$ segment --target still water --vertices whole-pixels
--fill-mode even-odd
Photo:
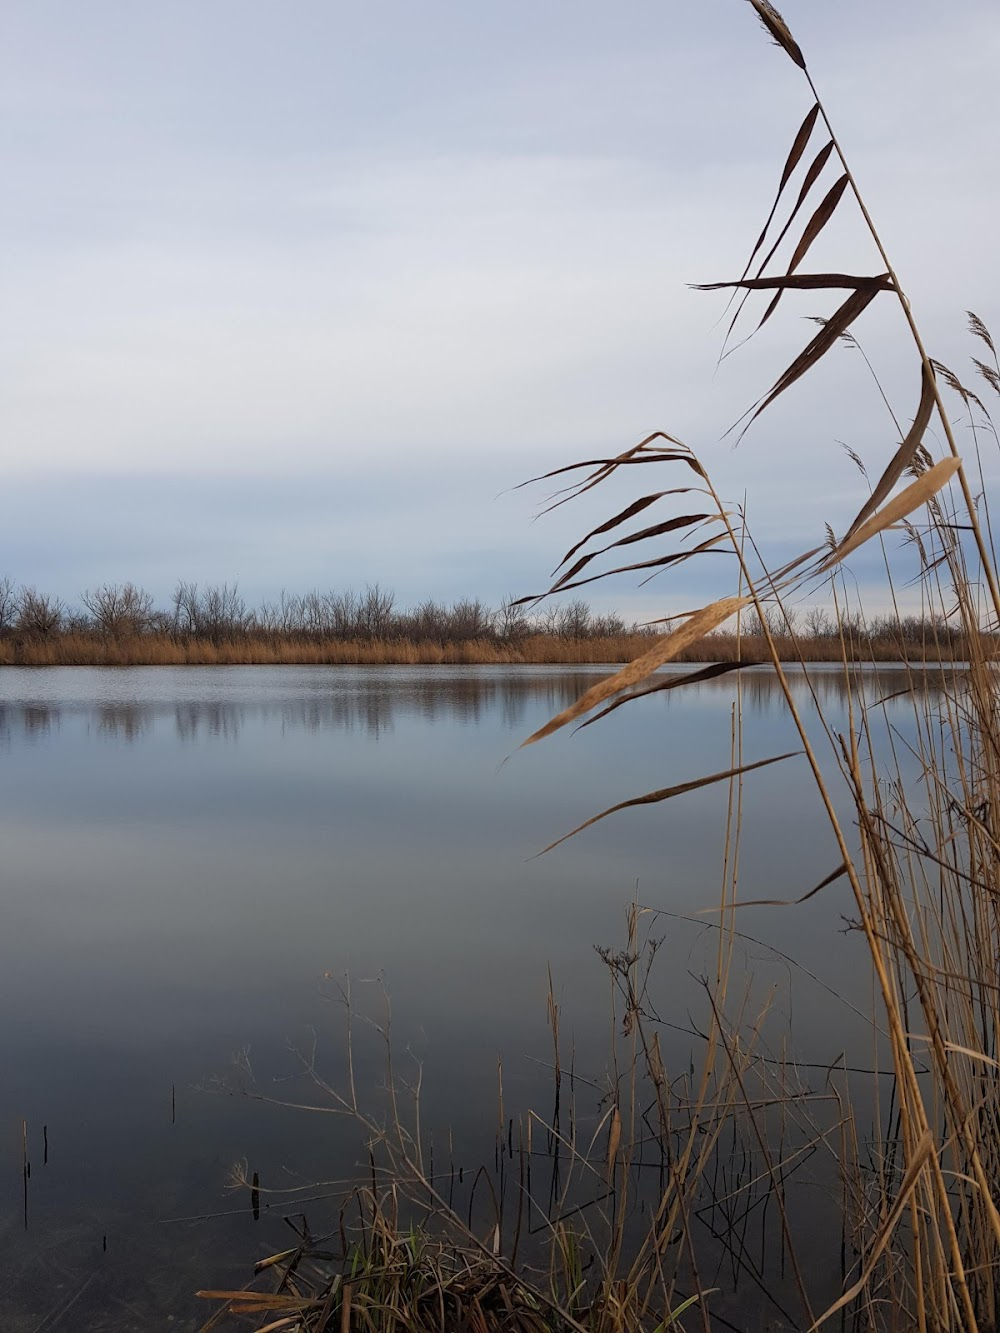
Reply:
[[[545,1094],[549,970],[578,1067],[599,1080],[606,1060],[610,985],[593,946],[623,944],[625,907],[634,899],[663,911],[662,1005],[679,1018],[670,1051],[685,1064],[695,1039],[683,1029],[712,956],[711,909],[720,894],[726,784],[609,818],[541,858],[536,852],[592,814],[619,800],[729,767],[734,678],[645,699],[575,736],[567,730],[518,754],[519,742],[605,672],[600,668],[280,668],[13,669],[0,672],[0,1230],[6,1259],[0,1279],[2,1329],[196,1327],[208,1312],[193,1290],[243,1284],[254,1259],[290,1243],[281,1213],[309,1210],[316,1183],[354,1175],[363,1156],[357,1128],[341,1119],[239,1095],[251,1086],[277,1101],[302,1101],[299,1057],[316,1043],[317,1066],[334,1082],[344,1074],[344,1022],[333,979],[350,978],[358,1011],[380,1018],[389,995],[396,1048],[421,1058],[427,1122],[469,1162],[492,1151],[499,1056],[507,1107],[515,1112]],[[774,989],[771,1021],[790,1054],[821,1066],[866,1048],[867,1028],[832,992],[864,1001],[867,973],[861,941],[843,926],[850,907],[840,884],[796,908],[747,908],[738,963],[749,985]],[[746,777],[740,896],[796,899],[826,876],[839,860],[800,757]],[[781,699],[764,673],[742,677],[745,762],[797,748]],[[226,1188],[235,1162],[261,1174],[265,1215],[255,1223],[246,1194]],[[846,726],[847,692],[835,671],[813,676],[831,715]],[[358,1049],[356,1077],[377,1096],[382,1060],[376,1043]],[[903,696],[886,707],[903,735],[911,709]],[[901,680],[890,669],[864,686],[891,695]],[[25,1189],[22,1133],[31,1170]]]

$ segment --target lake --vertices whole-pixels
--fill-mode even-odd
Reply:
[[[623,944],[626,906],[634,900],[658,909],[660,1006],[675,1017],[664,1046],[674,1061],[694,1059],[700,975],[711,970],[725,828],[725,783],[656,806],[621,812],[538,858],[546,844],[614,802],[729,767],[735,677],[647,698],[574,736],[568,730],[518,753],[519,742],[605,673],[603,667],[191,668],[0,670],[0,869],[4,927],[0,940],[0,1227],[6,1256],[0,1294],[4,1330],[97,1328],[197,1327],[210,1311],[193,1290],[243,1284],[255,1258],[290,1244],[282,1213],[311,1211],[365,1160],[357,1127],[344,1119],[274,1104],[303,1100],[301,1058],[315,1047],[317,1067],[333,1081],[344,1076],[344,1018],[337,991],[349,977],[358,1015],[379,1018],[391,1000],[394,1045],[421,1060],[426,1123],[443,1154],[450,1126],[454,1158],[470,1163],[492,1154],[497,1118],[497,1061],[502,1058],[505,1107],[511,1115],[548,1096],[546,1001],[550,972],[577,1070],[601,1082],[610,1032],[609,980],[594,946]],[[737,967],[752,992],[772,995],[768,1033],[806,1065],[871,1059],[870,1029],[835,993],[864,1007],[869,975],[863,941],[844,925],[851,908],[843,881],[796,908],[745,908]],[[746,775],[740,897],[797,899],[825,877],[839,860],[801,757]],[[799,748],[780,696],[763,669],[741,676],[745,762]],[[382,1059],[376,1034],[357,1048],[359,1095],[378,1100]],[[848,692],[838,671],[818,668],[811,675],[830,715],[846,727]],[[264,1215],[255,1223],[246,1193],[226,1188],[237,1162],[260,1174]],[[866,676],[864,688],[892,696],[904,679],[890,669]],[[913,725],[905,694],[885,704],[901,736]],[[25,1189],[22,1128],[31,1170]]]

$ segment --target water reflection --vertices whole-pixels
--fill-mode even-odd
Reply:
[[[0,1128],[0,1230],[20,1244],[21,1298],[0,1291],[3,1329],[16,1298],[37,1326],[49,1304],[52,1241],[85,1282],[95,1256],[107,1283],[91,1291],[158,1313],[183,1307],[198,1328],[186,1294],[207,1282],[240,1286],[256,1239],[251,1208],[234,1221],[225,1185],[233,1159],[244,1156],[271,1191],[276,1172],[285,1184],[354,1169],[359,1151],[354,1126],[290,1122],[286,1112],[192,1092],[250,1042],[260,1082],[288,1090],[288,1042],[329,1021],[320,977],[385,978],[399,1040],[426,1058],[427,1116],[472,1158],[495,1108],[498,1051],[503,1053],[505,1095],[522,1109],[548,1099],[546,997],[553,976],[578,1070],[601,1081],[607,1060],[608,988],[593,945],[622,946],[622,912],[634,895],[663,912],[665,950],[657,984],[665,1060],[682,1072],[696,1051],[704,1004],[696,979],[714,968],[713,904],[717,904],[728,808],[725,787],[708,787],[650,811],[626,811],[540,859],[538,849],[611,802],[728,766],[731,702],[742,689],[748,759],[798,748],[779,689],[762,668],[649,697],[573,740],[567,732],[501,766],[522,739],[607,672],[601,668],[309,668],[0,670],[0,810],[5,930],[0,933]],[[870,1059],[871,1031],[855,1011],[870,989],[863,941],[842,927],[850,904],[838,884],[792,911],[748,909],[734,963],[734,992],[749,1013],[768,1012],[764,1038],[783,1066],[797,1054],[821,1090],[830,1064]],[[744,788],[740,897],[797,899],[829,873],[838,856],[801,759],[756,772]],[[905,670],[880,669],[848,684],[840,670],[816,668],[809,680],[835,724],[845,726],[850,690],[895,696],[909,684]],[[22,1240],[22,1123],[32,1161],[30,1233]],[[156,1219],[219,1214],[204,1230],[156,1230]],[[342,1034],[335,1022],[326,1031],[326,1058],[336,1071]],[[381,1086],[380,1057],[357,1069],[368,1090]],[[591,1133],[603,1110],[581,1096],[579,1111]],[[909,711],[900,699],[888,707],[905,739]],[[796,699],[807,704],[809,681],[795,675]],[[261,1230],[270,1213],[261,1188]]]
[[[401,717],[412,716],[429,723],[447,719],[476,726],[490,713],[511,733],[524,729],[526,716],[541,707],[556,714],[606,673],[607,668],[556,669],[368,668],[304,668],[295,675],[308,678],[311,689],[293,688],[286,696],[266,690],[231,693],[220,670],[217,691],[178,699],[157,698],[158,672],[139,668],[129,673],[138,698],[46,702],[37,698],[18,699],[17,685],[0,704],[0,746],[15,736],[28,739],[46,738],[67,719],[82,718],[101,738],[132,744],[166,721],[181,742],[236,741],[250,720],[279,725],[284,730],[357,732],[376,738],[393,731]],[[844,705],[850,693],[863,691],[869,699],[891,699],[906,691],[936,691],[955,673],[898,667],[867,668],[846,673],[840,667],[812,666],[807,673],[793,667],[787,669],[796,696],[807,703],[810,689],[820,707]],[[763,718],[784,710],[783,694],[771,670],[757,666],[739,674],[699,683],[689,689],[665,692],[658,698],[663,707],[684,706],[694,693],[719,699],[741,690],[744,709]],[[271,686],[287,668],[251,668]],[[696,667],[664,668],[663,675],[682,676]],[[10,684],[19,673],[9,669],[0,680],[0,691]]]

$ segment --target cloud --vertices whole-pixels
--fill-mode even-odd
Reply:
[[[788,300],[785,316],[717,370],[723,300],[689,291],[687,282],[737,274],[763,217],[786,146],[807,102],[801,84],[738,5],[726,23],[639,3],[626,21],[599,4],[581,4],[569,26],[562,12],[469,10],[456,4],[354,11],[303,3],[293,24],[272,6],[173,6],[161,12],[101,2],[89,7],[15,5],[0,92],[8,132],[0,147],[7,189],[0,219],[4,293],[0,330],[0,418],[9,488],[2,562],[30,581],[68,560],[92,579],[177,573],[218,579],[234,566],[257,587],[310,584],[332,559],[377,578],[391,557],[426,594],[456,587],[455,570],[514,585],[598,511],[586,508],[527,532],[528,502],[497,508],[492,496],[530,474],[586,454],[616,452],[658,426],[676,432],[703,452],[724,495],[748,498],[756,530],[784,550],[848,520],[865,490],[835,442],[846,441],[877,465],[891,450],[895,431],[860,360],[840,351],[761,420],[734,454],[722,436],[808,338],[814,299]],[[931,4],[865,6],[852,0],[833,11],[787,5],[917,307],[929,315],[936,355],[963,363],[962,310],[996,306],[998,281],[984,265],[995,211],[988,76],[1000,51],[1000,24],[991,7],[969,0],[952,8],[946,30]],[[893,311],[870,312],[858,331],[902,419],[913,412],[914,368]],[[856,218],[822,238],[815,262],[875,265]],[[913,78],[940,63],[957,79]],[[45,510],[34,497],[64,497]]]

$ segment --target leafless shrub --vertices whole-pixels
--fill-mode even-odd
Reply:
[[[515,644],[524,640],[531,633],[531,626],[524,609],[511,594],[502,600],[496,616],[496,629],[499,639],[504,643]]]
[[[46,637],[52,635],[59,630],[64,614],[64,606],[62,602],[38,591],[32,587],[22,587],[17,594],[14,628],[22,632],[33,636]]]
[[[804,619],[806,631],[811,638],[818,639],[831,637],[834,632],[834,625],[827,611],[821,607],[812,607],[806,613]]]
[[[374,639],[389,638],[392,627],[392,615],[395,602],[395,593],[390,589],[384,589],[376,583],[367,585],[356,606],[356,627],[363,636]]]
[[[589,604],[581,599],[573,599],[558,610],[557,632],[561,637],[572,640],[581,640],[589,637],[591,630],[591,610]]]
[[[0,581],[0,633],[13,628],[16,622],[18,605],[18,596],[15,582],[8,576],[4,576]]]
[[[495,622],[494,614],[479,599],[466,599],[454,602],[448,618],[450,638],[457,641],[468,641],[493,637]]]
[[[123,584],[105,584],[93,591],[84,592],[81,599],[98,631],[113,637],[119,637],[144,634],[152,629],[154,622],[154,605],[152,595],[128,581]]]
[[[615,613],[605,613],[593,619],[590,625],[590,634],[594,637],[604,637],[613,638],[623,636],[628,633],[632,632],[622,617]]]

